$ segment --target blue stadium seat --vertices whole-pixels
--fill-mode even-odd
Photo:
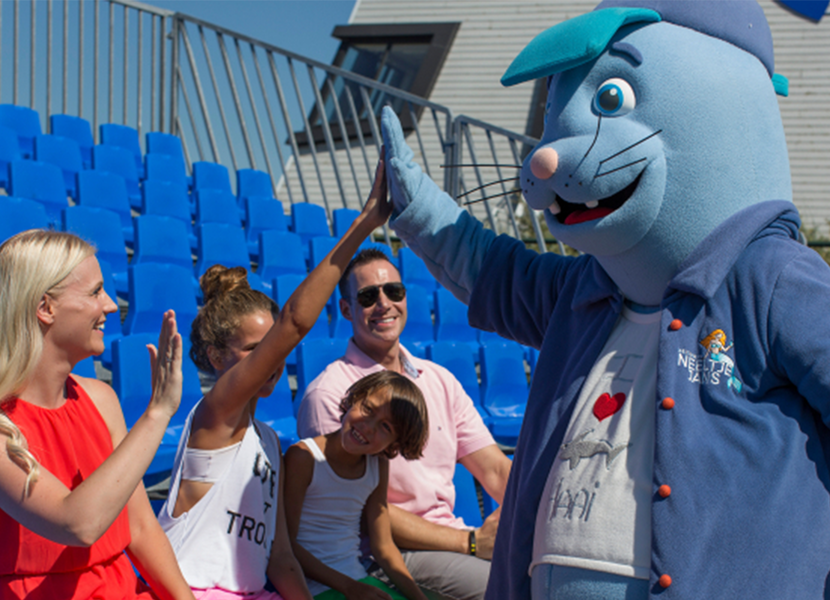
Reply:
[[[483,407],[481,403],[481,392],[475,365],[467,345],[453,342],[440,341],[434,343],[427,348],[426,355],[428,359],[449,370],[457,379],[466,393],[471,399],[487,425],[490,421],[489,413]]]
[[[146,333],[124,337],[113,344],[112,385],[120,401],[128,429],[131,428],[146,409],[152,392],[151,369],[147,344],[158,345],[158,333]],[[186,334],[183,338],[183,383],[182,398],[178,411],[171,420],[165,435],[153,461],[147,471],[148,475],[167,472],[171,470],[184,422],[191,409],[202,396],[197,369],[188,356],[189,342]]]
[[[263,282],[270,282],[279,275],[294,274],[305,276],[307,272],[300,236],[287,231],[267,230],[260,233],[257,274],[262,278]]]
[[[8,190],[9,186],[9,166],[12,161],[22,159],[22,155],[20,151],[18,137],[15,131],[8,127],[0,125],[0,185],[4,190]]]
[[[18,233],[31,229],[45,229],[49,227],[49,220],[45,208],[39,203],[33,200],[8,196],[0,196],[0,243]]]
[[[477,338],[477,331],[469,325],[467,315],[467,306],[453,296],[448,290],[442,288],[435,291],[435,340],[440,341],[451,341],[467,343],[471,350],[474,360],[478,361],[479,345]]]
[[[77,178],[78,182],[78,203],[82,206],[102,208],[113,211],[119,216],[124,237],[127,244],[132,246],[134,238],[130,202],[124,180],[119,175],[104,171],[85,170],[79,173]]]
[[[73,139],[55,135],[40,135],[35,138],[34,152],[36,160],[54,165],[60,168],[63,174],[67,193],[73,198],[77,198],[77,187],[76,176],[83,168],[81,153],[77,144]]]
[[[521,346],[513,342],[506,343],[490,343],[481,347],[481,370],[482,404],[492,417],[490,427],[495,439],[505,445],[515,445],[524,415],[529,390],[524,365],[524,355]]]
[[[220,164],[203,161],[193,162],[193,190],[209,188],[210,189],[218,189],[233,194],[230,183],[228,171],[226,167]]]
[[[333,227],[334,236],[339,238],[343,236],[351,225],[354,220],[359,216],[360,212],[354,209],[342,208],[332,211]]]
[[[97,207],[79,206],[65,208],[62,214],[61,227],[63,231],[71,232],[88,241],[96,246],[98,259],[106,261],[111,267],[117,295],[122,297],[126,297],[128,290],[127,270],[128,262],[123,233],[119,216],[112,211]]]
[[[60,169],[53,165],[32,160],[14,160],[9,165],[9,195],[36,200],[44,206],[51,225],[60,223],[61,210],[69,206],[63,175]]]
[[[409,247],[403,247],[398,250],[398,264],[400,271],[402,281],[406,284],[415,284],[420,286],[430,293],[436,290],[438,286],[438,282],[429,271],[422,259],[415,254]]]
[[[92,149],[94,145],[91,126],[88,120],[79,117],[61,114],[50,115],[50,130],[52,134],[73,139],[78,145],[81,153],[83,168],[88,169],[92,168]]]
[[[307,387],[328,365],[345,354],[348,343],[345,339],[322,338],[314,339],[306,339],[297,347],[297,376],[298,388],[294,404],[294,412],[296,417],[298,408]]]
[[[417,356],[424,358],[427,347],[434,342],[434,326],[429,307],[428,293],[418,285],[408,285],[406,289],[407,319],[405,327],[401,335],[401,340],[407,349]]]
[[[152,215],[172,217],[183,222],[186,228],[191,250],[196,250],[197,242],[193,229],[189,196],[186,186],[179,185],[169,182],[146,179],[142,185],[142,202],[141,213],[145,215]]]
[[[304,280],[305,275],[281,275],[274,279],[273,286],[272,297],[281,309],[296,289]],[[328,319],[325,311],[323,310],[312,328],[306,336],[306,338],[329,338],[329,330]]]
[[[289,384],[287,372],[283,372],[276,384],[274,390],[270,396],[261,398],[257,401],[256,418],[270,426],[277,434],[283,449],[299,441],[299,437],[297,433],[297,422],[293,413],[292,400],[292,394]]]
[[[129,288],[129,307],[123,326],[125,335],[140,333],[154,333],[159,331],[164,311],[171,309],[175,310],[178,327],[184,336],[189,334],[191,324],[198,310],[190,269],[181,266],[156,263],[145,263],[130,266],[128,270]]]
[[[78,375],[82,377],[92,378],[96,378],[96,373],[94,361],[94,357],[90,356],[76,363],[72,370],[72,375]]]
[[[147,157],[151,154],[161,154],[173,157],[179,164],[183,172],[187,173],[187,166],[180,137],[174,135],[160,132],[148,132],[145,137],[146,149]],[[192,178],[187,175],[187,183],[188,187],[192,187]]]
[[[272,283],[272,298],[281,309],[296,289],[306,277],[303,275],[285,274],[275,278]],[[329,335],[329,326],[327,317],[325,311],[323,311],[307,335],[305,339],[328,339]],[[292,374],[296,372],[298,357],[296,349],[289,354],[286,360],[286,368]]]
[[[246,237],[250,256],[254,259],[259,253],[259,237],[262,232],[272,230],[287,232],[287,224],[283,208],[282,202],[274,198],[265,196],[249,196],[244,200]]]
[[[101,124],[99,128],[101,144],[120,147],[129,151],[133,158],[139,178],[144,179],[144,168],[138,133],[136,129],[125,125],[113,124]]]
[[[331,236],[327,222],[325,210],[322,206],[306,203],[293,203],[291,209],[291,230],[301,236],[304,246],[311,238],[322,236]]]
[[[93,149],[93,170],[100,172],[106,172],[118,175],[123,178],[129,200],[130,206],[138,210],[141,205],[141,193],[139,185],[139,173],[136,167],[133,156],[129,150],[118,146],[102,145],[95,145]]]
[[[148,153],[145,158],[146,180],[154,180],[174,183],[181,186],[188,187],[188,178],[184,166],[176,157],[165,154]]]
[[[243,230],[240,228],[221,223],[206,223],[195,227],[198,242],[197,259],[195,270],[196,277],[200,278],[206,270],[215,264],[220,264],[227,267],[242,266],[248,270],[248,282],[252,288],[262,291],[266,291],[259,276],[252,272]]]
[[[14,130],[17,134],[21,153],[23,158],[28,159],[33,158],[34,152],[34,138],[42,133],[40,118],[38,112],[30,108],[11,104],[0,104],[0,125],[8,127]]]
[[[182,221],[171,217],[156,215],[144,215],[134,218],[135,240],[135,252],[132,259],[131,265],[150,263],[170,264],[180,266],[192,273],[193,269],[193,263],[185,225]]]
[[[334,247],[338,243],[338,239],[328,236],[324,237],[314,237],[309,240],[309,271],[313,270],[326,256]]]
[[[236,171],[237,193],[237,199],[240,207],[244,207],[246,199],[253,196],[264,197],[274,199],[273,187],[269,174],[264,172],[252,169],[239,169]]]
[[[196,207],[195,220],[196,226],[208,223],[224,223],[241,229],[241,223],[235,199],[233,195],[225,191],[211,188],[202,188],[194,191]]]
[[[114,341],[123,337],[120,310],[107,315],[104,331],[104,338],[105,350],[99,358],[104,367],[108,369],[112,369],[112,345]],[[103,276],[104,289],[113,301],[117,303],[117,293],[112,268],[110,264],[100,256],[96,254]]]
[[[472,527],[480,527],[483,522],[475,480],[471,473],[460,463],[456,463],[455,473],[453,478],[453,482],[455,489],[455,501],[453,513],[464,520],[465,525]]]
[[[338,287],[336,287],[331,299],[330,313],[331,317],[330,324],[330,334],[332,338],[348,339],[352,337],[353,331],[351,321],[345,318],[342,314],[340,307],[340,303],[341,295]]]

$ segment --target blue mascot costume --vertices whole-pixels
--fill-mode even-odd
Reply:
[[[683,598],[817,599],[830,597],[830,270],[815,252],[798,243],[799,216],[792,202],[788,158],[775,92],[786,95],[786,79],[774,74],[772,40],[764,14],[754,0],[605,0],[593,11],[545,30],[520,53],[501,80],[505,86],[547,77],[548,91],[544,137],[523,164],[520,186],[530,206],[543,211],[552,235],[586,254],[576,258],[530,252],[519,241],[489,232],[436,186],[415,163],[394,113],[386,107],[382,120],[394,214],[393,226],[449,290],[469,305],[469,323],[541,350],[503,507],[487,596],[488,600]]]

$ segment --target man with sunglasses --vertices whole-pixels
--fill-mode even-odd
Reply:
[[[400,546],[408,569],[420,586],[440,595],[458,600],[483,598],[489,575],[490,562],[500,511],[493,513],[479,529],[471,529],[452,513],[455,491],[452,481],[456,462],[462,463],[481,483],[492,497],[501,502],[511,466],[510,461],[498,448],[470,399],[452,374],[434,363],[414,357],[399,342],[407,318],[406,291],[399,273],[382,251],[368,248],[357,254],[345,271],[339,285],[341,314],[352,323],[353,334],[345,355],[333,363],[309,385],[299,407],[298,428],[301,438],[329,433],[340,427],[340,401],[350,385],[364,376],[382,369],[392,370],[410,377],[424,394],[429,412],[430,432],[423,458],[411,462],[399,457],[390,461],[388,497],[389,511],[396,543]],[[372,574],[383,578],[382,572]]]

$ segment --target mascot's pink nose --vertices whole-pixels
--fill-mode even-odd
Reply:
[[[546,147],[537,150],[531,159],[530,164],[530,169],[534,176],[541,180],[549,179],[556,171],[558,167],[558,153],[552,148]]]

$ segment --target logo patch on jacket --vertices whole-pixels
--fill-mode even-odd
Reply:
[[[734,376],[734,361],[727,354],[733,347],[732,343],[727,344],[727,337],[723,330],[717,328],[699,342],[703,350],[703,354],[691,350],[679,349],[678,366],[688,371],[689,381],[714,385],[724,384],[729,388],[740,394],[742,387],[741,381]]]

